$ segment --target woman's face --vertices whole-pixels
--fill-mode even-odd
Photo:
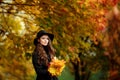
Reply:
[[[39,41],[43,46],[47,46],[49,41],[49,39],[48,35],[44,35],[42,36],[38,39],[38,43]]]

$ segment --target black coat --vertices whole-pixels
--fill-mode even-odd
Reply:
[[[47,65],[45,65],[44,61],[42,61],[42,59],[41,59],[41,62],[42,62],[41,64],[38,63],[38,60],[39,58],[38,58],[38,53],[37,52],[34,52],[34,54],[32,55],[32,62],[35,70],[35,69],[37,76],[36,80],[58,80],[58,78],[55,76],[50,75],[50,73],[48,72],[48,66]],[[48,60],[50,57],[48,56]],[[48,55],[48,54],[47,55]]]

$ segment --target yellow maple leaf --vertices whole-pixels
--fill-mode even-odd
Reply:
[[[50,62],[50,65],[48,69],[48,70],[51,74],[51,75],[55,76],[59,76],[63,70],[65,66],[65,61],[64,60],[54,59]]]

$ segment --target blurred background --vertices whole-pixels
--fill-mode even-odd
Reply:
[[[55,38],[53,41],[53,45],[56,50],[56,56],[60,59],[64,59],[66,62],[66,66],[65,68],[59,77],[59,80],[120,80],[120,24],[120,5],[119,0],[0,0],[0,80],[35,80],[36,76],[32,63],[31,58],[32,53],[34,49],[33,41],[35,37],[37,32],[42,29],[46,30],[46,31],[54,34]]]

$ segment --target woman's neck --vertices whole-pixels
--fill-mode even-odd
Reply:
[[[47,54],[49,53],[48,47],[47,46],[43,46],[44,49]]]

